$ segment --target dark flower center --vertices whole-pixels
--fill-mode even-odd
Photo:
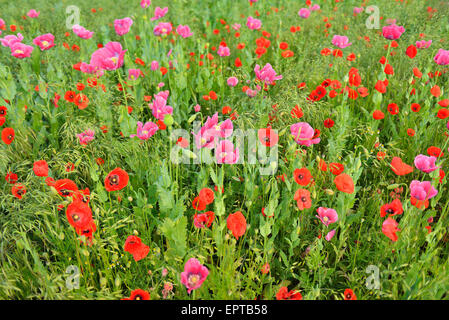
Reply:
[[[301,196],[301,201],[304,202],[308,201],[307,200],[305,196],[303,196],[302,198]]]
[[[112,185],[118,185],[119,183],[119,179],[118,175],[112,175],[107,179],[109,179],[109,183]]]
[[[71,192],[66,189],[61,189],[60,191],[63,196],[68,196],[70,193]]]
[[[142,300],[142,296],[140,295],[136,295],[134,299],[135,300]]]
[[[11,134],[7,136],[8,141],[9,140],[12,140],[13,139],[13,135]]]
[[[80,218],[80,216],[76,214],[72,216],[73,219],[76,223]]]
[[[391,214],[395,211],[394,210],[390,208],[386,210],[387,213]]]
[[[299,177],[298,178],[302,180],[304,177],[304,176],[305,175],[301,174],[297,176]]]
[[[20,189],[17,191],[18,196],[19,195],[20,196],[24,194],[24,190]]]

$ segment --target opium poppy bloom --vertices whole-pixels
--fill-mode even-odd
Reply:
[[[278,142],[279,141],[279,137],[277,133],[272,129],[271,128],[268,128],[264,129],[259,129],[258,132],[258,136],[259,140],[264,146],[271,147],[275,146]]]
[[[11,190],[11,191],[15,198],[22,199],[26,192],[26,187],[19,183],[15,183],[17,184],[14,184]]]
[[[150,300],[150,293],[149,293],[146,291],[141,289],[137,289],[132,291],[130,297],[128,298],[124,298],[121,300]]]
[[[34,161],[33,170],[36,176],[43,177],[44,177],[48,176],[48,172],[49,170],[47,162],[44,160],[40,160],[35,162]]]
[[[132,254],[134,259],[136,262],[144,258],[148,255],[150,249],[149,246],[145,245],[139,237],[132,235],[126,239],[124,246],[124,250]]]
[[[347,288],[346,290],[345,288],[344,295],[344,300],[357,300],[357,298],[352,289]]]
[[[15,136],[15,132],[13,128],[5,128],[2,130],[1,137],[2,140],[5,144],[10,145],[14,140]]]
[[[307,168],[302,168],[300,169],[295,169],[293,175],[296,182],[297,183],[302,186],[306,186],[311,182],[312,176],[310,172]]]
[[[116,168],[110,172],[106,177],[104,182],[105,186],[105,187],[108,192],[121,190],[127,186],[129,180],[129,176],[127,172],[124,170],[120,168]]]
[[[246,229],[246,220],[242,213],[239,211],[229,215],[227,219],[227,227],[237,239],[243,235],[245,233]]]
[[[181,283],[187,287],[189,295],[192,292],[190,291],[200,288],[202,284],[206,279],[209,273],[209,271],[206,266],[202,265],[197,259],[192,258],[187,261],[185,265],[184,270],[181,274]]]
[[[62,179],[52,182],[51,184],[57,191],[60,196],[64,197],[72,196],[73,192],[79,191],[78,190],[77,186],[72,180],[68,179]]]
[[[310,198],[310,193],[308,190],[304,189],[298,189],[295,193],[294,198],[297,202],[298,209],[302,211],[303,210],[311,207],[312,202]]]
[[[389,238],[394,242],[398,240],[398,237],[396,233],[398,231],[400,231],[401,230],[397,228],[398,224],[395,220],[390,217],[383,222],[382,228],[382,232]]]
[[[279,300],[302,300],[302,296],[300,292],[296,290],[291,290],[290,292],[286,286],[280,288],[276,295],[276,299]]]
[[[381,217],[385,217],[388,213],[390,217],[395,215],[399,215],[403,213],[403,209],[401,201],[399,199],[395,199],[390,203],[388,203],[382,206],[380,210],[380,215]]]
[[[354,183],[352,179],[348,174],[342,173],[338,175],[335,177],[334,182],[338,190],[350,194],[354,192]]]
[[[76,229],[81,229],[88,228],[92,220],[92,212],[89,205],[77,199],[67,206],[66,212],[66,216],[70,224]]]
[[[413,167],[408,165],[403,162],[401,158],[397,157],[393,157],[393,158],[390,165],[391,165],[391,168],[395,174],[400,176],[408,174],[412,172],[413,172]]]

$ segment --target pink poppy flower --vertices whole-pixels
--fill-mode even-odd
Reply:
[[[168,7],[160,8],[161,7],[156,7],[155,10],[154,15],[155,16],[150,19],[152,21],[157,20],[163,17],[167,14],[168,10]]]
[[[283,78],[282,75],[277,75],[275,71],[269,63],[267,63],[261,70],[260,67],[257,63],[254,71],[258,80],[260,80],[268,84],[271,84],[275,82],[273,81],[279,80]]]
[[[8,35],[3,38],[0,39],[1,44],[5,47],[10,47],[10,49],[12,45],[16,43],[20,43],[24,38],[21,33],[18,33],[16,37],[16,35]]]
[[[214,128],[218,123],[218,113],[215,113],[212,117],[208,117],[206,120],[205,124],[201,127],[198,133],[192,133],[195,139],[195,143],[198,150],[205,147],[210,149],[214,148],[215,134],[215,132]]]
[[[334,229],[330,231],[329,231],[325,237],[326,240],[329,241],[333,238],[336,232],[336,230]]]
[[[164,22],[160,22],[159,24],[155,26],[153,30],[153,34],[157,36],[164,35],[169,35],[172,30],[172,26],[171,23]]]
[[[297,143],[301,145],[308,146],[319,143],[320,142],[320,138],[314,138],[315,132],[313,128],[306,122],[301,122],[291,125],[291,134],[294,138]]]
[[[216,160],[218,164],[236,164],[239,158],[239,150],[238,148],[234,149],[234,145],[231,141],[227,140],[222,140],[219,144],[215,150],[215,154]]]
[[[396,233],[398,231],[400,231],[401,230],[397,228],[398,224],[393,218],[389,217],[383,222],[382,227],[382,232],[389,238],[394,242],[398,240],[398,237]]]
[[[410,185],[411,195],[413,197],[417,199],[422,201],[430,199],[434,197],[438,194],[438,192],[432,185],[430,181],[425,181],[421,182],[416,180],[413,180]]]
[[[338,216],[337,212],[333,209],[329,208],[319,207],[317,210],[318,215],[315,216],[320,219],[320,220],[325,226],[329,226],[329,224],[334,223],[338,220]]]
[[[74,25],[72,28],[72,32],[73,30],[74,34],[83,39],[89,39],[93,36],[94,32],[90,31],[79,25]]]
[[[261,28],[261,21],[252,17],[253,16],[249,16],[247,19],[247,24],[246,24],[249,29],[253,30],[257,30]]]
[[[195,258],[190,258],[185,265],[184,270],[181,274],[181,283],[185,285],[188,290],[189,295],[192,290],[199,289],[207,277],[209,273],[208,269],[204,266]]]
[[[165,103],[167,103],[167,99],[160,95],[156,95],[153,100],[153,102],[149,104],[150,108],[152,109],[152,113],[155,118],[159,120],[163,120],[165,115],[168,114],[173,114],[173,108]]]
[[[6,27],[5,21],[4,20],[0,18],[0,29],[5,29]]]
[[[128,72],[128,79],[131,80],[135,80],[139,78],[141,75],[143,78],[143,72],[139,69],[129,69]]]
[[[427,156],[420,154],[421,155],[416,156],[414,160],[414,163],[417,169],[423,172],[428,173],[429,173],[438,169],[440,168],[435,166],[435,164],[437,158],[433,156]]]
[[[385,38],[389,40],[395,40],[399,38],[405,31],[404,27],[402,26],[397,26],[396,24],[392,24],[388,26],[384,26],[382,29],[382,33]]]
[[[419,41],[416,41],[416,46],[418,49],[422,49],[429,48],[432,42],[432,40],[427,41],[423,40]]]
[[[151,64],[151,70],[154,71],[158,70],[159,69],[159,65],[158,61],[152,61]]]
[[[233,29],[237,31],[241,28],[241,24],[236,23],[235,22],[232,26]]]
[[[77,134],[78,140],[79,138],[79,143],[82,145],[88,145],[86,144],[94,139],[95,132],[93,130],[89,129],[79,134]]]
[[[318,4],[314,4],[310,9],[312,11],[316,11],[320,10],[320,6]]]
[[[439,50],[435,57],[434,56],[434,61],[439,65],[449,65],[449,50],[447,50],[439,49]]]
[[[37,12],[35,9],[31,9],[27,14],[28,17],[32,18],[36,18],[40,15],[40,11]]]
[[[227,82],[228,86],[233,87],[235,87],[238,83],[238,79],[235,77],[229,77],[227,80]]]
[[[332,44],[342,49],[347,47],[353,44],[351,43],[349,43],[348,38],[347,36],[334,35],[333,39],[332,40]]]
[[[114,20],[114,27],[117,34],[117,35],[122,36],[128,33],[133,23],[133,21],[131,18],[127,17],[126,18]]]
[[[194,106],[194,110],[195,112],[199,112],[201,110],[201,106],[198,104]]]
[[[182,26],[184,25],[179,25],[176,29],[176,31],[181,37],[186,38],[190,37],[194,34],[191,31],[189,26],[188,25]]]
[[[298,12],[298,14],[301,18],[305,19],[309,17],[311,12],[310,11],[308,8],[301,8]]]
[[[16,42],[10,47],[12,56],[16,57],[17,58],[22,59],[30,56],[34,48],[32,46],[26,45],[22,43],[18,42]]]
[[[140,5],[143,9],[148,8],[151,4],[151,0],[141,0]]]
[[[54,41],[54,36],[50,33],[49,33],[36,37],[33,41],[33,43],[41,49],[41,51],[47,50],[55,46]]]
[[[88,64],[84,62],[83,61],[80,65],[80,71],[84,73],[93,74],[94,74],[98,77],[101,77],[104,73],[104,72],[100,67],[92,65],[93,64]]]
[[[230,49],[226,46],[222,46],[220,45],[217,51],[217,54],[222,57],[227,56],[231,55],[230,54]]]
[[[118,42],[109,42],[104,47],[97,50],[91,55],[91,60],[89,64],[100,69],[109,70],[115,70],[119,68],[123,65],[125,52],[128,50],[122,50],[122,45]]]
[[[364,11],[364,8],[362,7],[354,7],[353,10],[353,14],[356,15]]]
[[[146,122],[144,125],[140,120],[137,124],[137,134],[133,134],[129,136],[132,137],[130,138],[137,137],[141,140],[146,140],[153,136],[159,128],[158,127],[155,123],[151,122]]]

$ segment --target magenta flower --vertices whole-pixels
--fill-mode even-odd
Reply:
[[[6,27],[5,21],[4,20],[0,18],[0,29],[5,29]]]
[[[131,18],[127,17],[126,18],[114,20],[114,27],[117,34],[117,35],[122,36],[128,33],[133,23],[133,21]]]
[[[190,258],[185,265],[184,270],[181,274],[181,283],[185,285],[188,290],[189,295],[192,290],[199,289],[207,277],[209,273],[208,269],[204,266],[195,258]]]
[[[82,145],[87,145],[87,143],[93,140],[95,132],[92,130],[89,129],[79,134],[77,134],[78,140],[79,138],[79,143]]]
[[[128,79],[131,80],[135,80],[139,78],[141,75],[143,78],[143,72],[139,69],[129,69],[128,72]]]
[[[230,49],[226,46],[222,46],[220,45],[217,51],[217,54],[222,57],[227,56],[231,55],[230,54]]]
[[[172,31],[172,27],[171,23],[164,22],[160,22],[159,24],[155,26],[153,30],[153,34],[157,36],[164,35],[168,35]]]
[[[141,0],[140,5],[143,9],[148,8],[151,4],[151,0]]]
[[[423,172],[428,173],[429,173],[438,169],[440,168],[435,166],[435,164],[437,158],[433,156],[427,156],[420,154],[414,158],[414,163],[417,169]]]
[[[198,150],[205,147],[210,149],[214,148],[215,134],[216,130],[214,129],[218,124],[218,112],[211,117],[208,116],[205,123],[200,129],[198,133],[192,133],[195,139],[195,143]]]
[[[194,106],[194,110],[195,112],[199,112],[201,110],[201,106],[198,104]]]
[[[294,138],[297,143],[301,145],[308,146],[319,143],[320,142],[320,138],[314,138],[315,132],[313,128],[306,122],[301,122],[291,125],[291,134]]]
[[[241,28],[241,24],[236,23],[235,22],[232,26],[233,29],[237,31]]]
[[[351,43],[349,43],[348,38],[347,36],[334,35],[333,39],[332,40],[332,44],[342,49],[347,47],[353,44]]]
[[[186,38],[190,37],[194,34],[191,31],[189,26],[188,25],[182,26],[184,25],[179,25],[176,29],[176,31],[181,37]]]
[[[157,20],[163,17],[167,14],[168,10],[168,7],[164,7],[163,9],[159,7],[156,7],[155,10],[154,15],[155,16],[150,19],[152,21]]]
[[[449,50],[447,50],[439,49],[439,50],[435,57],[434,56],[434,61],[439,65],[448,65],[449,63]]]
[[[13,56],[17,58],[22,59],[30,56],[34,48],[32,46],[26,45],[20,42],[16,42],[10,47],[12,56]]]
[[[154,71],[158,70],[159,69],[159,65],[158,61],[155,61],[155,60],[151,62],[151,70]]]
[[[311,12],[310,11],[308,8],[301,8],[298,12],[298,14],[300,17],[305,19],[309,17]]]
[[[32,18],[36,18],[40,15],[40,11],[37,12],[35,9],[31,9],[27,14],[28,17]]]
[[[430,199],[434,197],[438,194],[438,191],[432,186],[430,181],[425,181],[421,182],[416,180],[413,180],[410,185],[411,195],[413,197],[417,199],[422,201]]]
[[[123,65],[125,52],[128,50],[122,50],[122,45],[118,42],[108,42],[104,47],[97,50],[91,55],[91,60],[89,64],[100,69],[109,70],[115,70],[119,68]]]
[[[320,6],[318,4],[314,4],[310,9],[312,11],[316,11],[320,10]]]
[[[385,38],[389,40],[395,40],[399,38],[405,31],[404,27],[402,26],[398,26],[395,24],[390,24],[392,25],[384,26],[382,29],[382,33]]]
[[[356,15],[364,11],[364,8],[362,7],[354,7],[353,10],[353,14]]]
[[[215,155],[217,163],[218,164],[236,164],[239,158],[239,150],[238,148],[234,149],[234,145],[231,141],[227,140],[222,140],[218,145],[215,150]]]
[[[417,49],[422,49],[429,48],[432,42],[432,40],[427,41],[423,40],[419,41],[416,41],[416,45]]]
[[[227,82],[228,86],[233,87],[235,87],[238,83],[239,82],[237,78],[235,77],[229,77],[227,80]]]
[[[75,25],[72,27],[72,31],[79,37],[83,39],[89,39],[93,36],[94,32],[90,31],[79,25]]]
[[[140,120],[137,124],[137,134],[133,134],[129,136],[132,137],[130,138],[137,137],[141,140],[146,140],[153,136],[159,128],[158,127],[155,123],[151,122],[146,122],[144,125]]]
[[[247,24],[246,24],[249,29],[253,30],[257,30],[261,28],[261,21],[252,17],[253,16],[249,16],[247,19]]]
[[[8,35],[3,38],[0,39],[1,44],[5,47],[11,47],[14,43],[18,43],[21,42],[24,38],[21,33],[18,33],[16,37],[16,35]]]
[[[101,77],[104,73],[104,71],[99,67],[89,64],[82,62],[80,66],[80,71],[84,73],[93,74],[94,74],[98,77]]]
[[[33,43],[41,49],[41,51],[47,50],[55,46],[54,41],[54,36],[50,33],[49,33],[36,37],[33,41]]]
[[[152,113],[155,118],[159,120],[163,120],[165,115],[168,114],[173,114],[173,109],[171,106],[167,105],[167,99],[163,96],[159,94],[154,96],[153,102],[149,104],[150,108],[152,109]]]
[[[329,231],[325,237],[326,240],[329,241],[333,238],[336,232],[336,230],[334,229],[330,231]]]
[[[337,212],[333,209],[329,208],[319,207],[317,210],[318,215],[315,216],[320,219],[320,220],[326,227],[330,225],[328,224],[334,223],[338,220],[338,216]]]
[[[269,84],[271,84],[275,82],[273,81],[279,80],[283,78],[282,75],[276,75],[275,71],[269,63],[267,63],[261,70],[260,67],[257,63],[254,71],[256,75],[257,79]]]

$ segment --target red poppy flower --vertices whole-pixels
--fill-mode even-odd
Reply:
[[[50,185],[53,186],[57,191],[60,196],[65,197],[71,196],[73,192],[78,191],[77,185],[71,180],[69,179],[62,179],[60,180],[55,181]]]
[[[15,184],[17,182],[18,178],[17,174],[11,172],[7,172],[9,173],[5,176],[5,180],[10,184]]]
[[[295,107],[291,110],[291,114],[292,118],[301,118],[304,114],[301,108],[297,105],[295,105]]]
[[[7,113],[7,109],[8,110],[6,106],[0,106],[0,117],[6,117]]]
[[[307,168],[303,168],[299,169],[295,169],[293,175],[294,178],[296,182],[297,183],[302,186],[306,186],[311,182],[312,176],[310,172]]]
[[[14,129],[10,128],[5,128],[2,130],[1,137],[2,140],[5,144],[9,145],[13,142],[15,137],[15,133]]]
[[[345,288],[344,295],[344,300],[357,300],[357,298],[352,289],[347,288],[346,290]]]
[[[89,102],[89,98],[85,95],[81,93],[80,93],[76,95],[74,101],[75,105],[77,105],[80,110],[84,109],[88,106]]]
[[[419,112],[421,108],[421,106],[417,103],[412,103],[411,106],[411,110],[414,112]]]
[[[312,202],[310,198],[310,193],[308,190],[304,189],[298,189],[295,193],[294,198],[297,202],[298,209],[302,211],[303,210],[311,207]]]
[[[414,197],[411,197],[410,200],[411,204],[417,208],[418,209],[427,209],[429,205],[429,200],[419,200]]]
[[[280,288],[276,295],[276,299],[279,300],[302,300],[302,296],[300,292],[296,290],[294,290],[288,291],[288,288],[284,286]]]
[[[104,182],[105,186],[105,187],[108,192],[121,190],[127,186],[129,180],[129,176],[127,172],[124,170],[120,168],[116,168],[110,172],[106,177]]]
[[[279,141],[279,137],[278,135],[273,129],[269,128],[264,128],[266,129],[259,129],[258,132],[258,136],[259,140],[264,146],[271,147],[275,146],[278,142]]]
[[[201,211],[206,209],[206,203],[198,196],[197,198],[196,196],[192,202],[192,207],[197,211]]]
[[[438,104],[442,107],[447,108],[445,107],[449,106],[449,99],[444,99],[438,102]]]
[[[130,297],[128,298],[124,298],[121,300],[150,300],[150,295],[148,292],[141,289],[137,289],[132,291]]]
[[[6,122],[6,118],[4,116],[0,116],[0,127],[4,125],[3,124]]]
[[[332,128],[333,127],[335,123],[331,118],[326,118],[328,119],[324,120],[324,127],[328,128]]]
[[[199,193],[199,197],[200,201],[206,204],[206,205],[211,204],[214,200],[214,192],[209,188],[202,188]]]
[[[35,162],[34,161],[33,170],[36,176],[43,177],[44,177],[48,176],[48,172],[49,170],[47,162],[44,160],[40,160]]]
[[[329,170],[332,174],[337,175],[341,174],[344,170],[344,165],[340,163],[335,163],[331,162],[333,163],[329,163]]]
[[[380,110],[375,110],[373,113],[373,117],[375,120],[379,120],[384,119],[384,113]]]
[[[375,88],[378,92],[382,93],[382,94],[386,92],[386,86],[384,82],[380,80],[378,80],[375,86]]]
[[[149,246],[145,245],[139,237],[132,235],[126,239],[124,246],[124,250],[132,254],[134,259],[136,262],[146,257],[148,254],[150,250]]]
[[[75,228],[75,232],[79,235],[81,236],[85,236],[87,239],[88,246],[92,244],[93,233],[96,231],[96,227],[97,228],[95,223],[92,219],[87,226],[83,228]]]
[[[433,96],[438,97],[441,95],[441,91],[439,86],[438,85],[434,85],[431,89],[431,91],[430,91]]]
[[[415,135],[415,130],[414,130],[410,128],[408,129],[407,130],[407,134],[412,137]]]
[[[388,213],[390,217],[395,215],[399,215],[403,213],[403,209],[401,201],[399,199],[395,199],[390,203],[388,203],[382,206],[380,210],[380,215],[381,217],[385,217]]]
[[[245,233],[246,229],[246,220],[242,213],[238,211],[234,213],[229,215],[227,219],[227,227],[232,233],[237,240],[240,237]]]
[[[390,103],[387,108],[390,114],[394,115],[398,114],[399,110],[398,105],[395,103]]]
[[[391,168],[395,174],[402,176],[410,173],[413,172],[413,167],[404,163],[401,158],[397,157],[393,157],[392,161],[391,162]]]
[[[22,198],[26,193],[26,187],[19,183],[15,183],[17,184],[14,184],[11,190],[11,191],[14,196],[15,197],[19,199],[23,199]]]
[[[449,117],[449,109],[444,108],[440,109],[437,113],[437,117],[441,119],[445,119],[445,118]]]
[[[326,172],[327,170],[327,166],[326,162],[322,159],[320,159],[318,165],[319,169],[322,171]]]
[[[409,58],[413,59],[417,54],[417,49],[414,45],[410,45],[406,50],[406,54]]]
[[[92,220],[92,212],[90,206],[79,199],[75,199],[72,203],[67,206],[66,212],[66,216],[70,225],[72,225],[76,229],[81,229],[88,228]]]
[[[397,228],[398,224],[395,220],[390,217],[383,222],[382,228],[382,232],[389,238],[394,242],[398,240],[398,237],[396,233],[398,231],[400,231],[401,230]]]
[[[236,58],[234,63],[235,67],[241,67],[242,66],[242,62],[241,62],[240,58]]]
[[[433,156],[439,158],[437,157],[442,157],[444,154],[440,148],[433,146],[432,146],[427,149],[427,152],[429,156]]]
[[[76,93],[77,92],[71,91],[67,91],[64,96],[64,99],[69,102],[73,103],[75,101]]]
[[[336,178],[335,177],[334,182],[338,190],[342,192],[348,193],[350,194],[354,192],[355,186],[354,188],[354,183],[351,177],[348,175],[344,173],[337,175]]]

